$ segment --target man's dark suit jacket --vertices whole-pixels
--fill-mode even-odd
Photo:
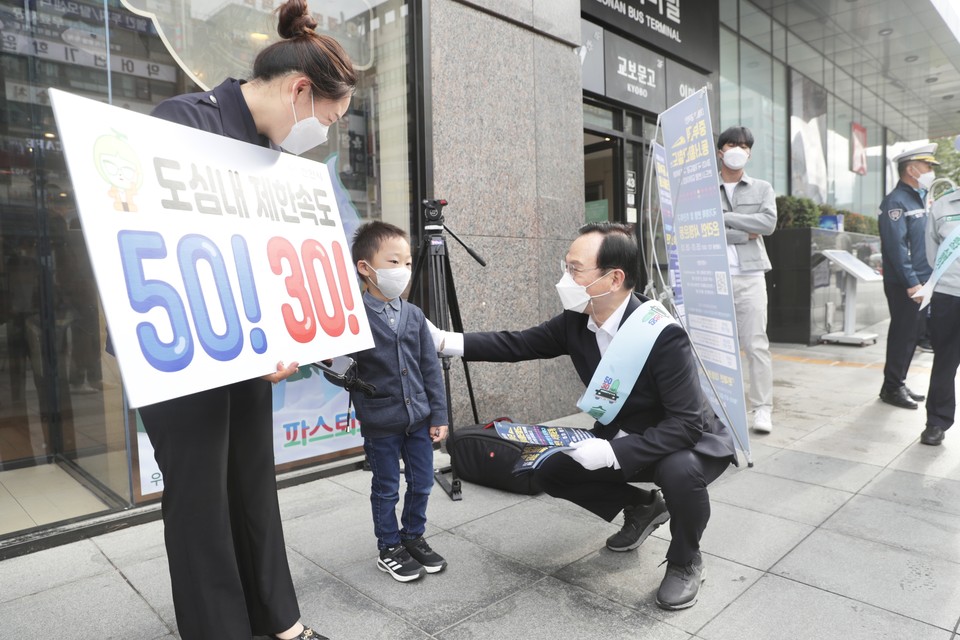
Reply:
[[[732,436],[705,401],[688,335],[679,325],[670,325],[659,335],[634,387],[615,420],[608,425],[596,423],[594,433],[610,441],[623,473],[629,477],[676,451],[689,448],[709,457],[726,458],[737,464]],[[588,385],[601,359],[595,333],[587,328],[588,315],[581,313],[566,311],[540,325],[521,331],[464,333],[464,360],[514,362],[569,355],[581,380]],[[629,301],[620,326],[647,298],[634,294]],[[629,436],[613,439],[620,429]]]

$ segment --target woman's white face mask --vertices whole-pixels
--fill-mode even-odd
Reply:
[[[300,155],[326,142],[329,127],[321,123],[315,115],[315,105],[311,91],[310,99],[312,112],[310,117],[298,121],[295,106],[294,96],[291,96],[291,106],[293,111],[295,123],[288,134],[280,144],[283,149],[293,154]]]

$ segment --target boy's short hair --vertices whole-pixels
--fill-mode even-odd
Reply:
[[[355,264],[362,260],[370,263],[385,240],[397,237],[402,238],[409,243],[408,234],[402,229],[392,224],[381,221],[371,221],[360,226],[355,232],[352,247],[352,257]]]

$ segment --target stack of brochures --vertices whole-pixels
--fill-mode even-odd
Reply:
[[[559,452],[571,449],[573,443],[596,437],[590,430],[569,427],[534,425],[495,421],[493,427],[502,439],[519,443],[523,445],[519,461],[512,472],[516,474],[531,470],[540,466],[545,459]]]

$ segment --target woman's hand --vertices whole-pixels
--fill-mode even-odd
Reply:
[[[275,384],[285,379],[298,372],[299,363],[295,362],[291,362],[286,368],[281,360],[277,365],[276,372],[262,376],[262,379],[269,381]]]

